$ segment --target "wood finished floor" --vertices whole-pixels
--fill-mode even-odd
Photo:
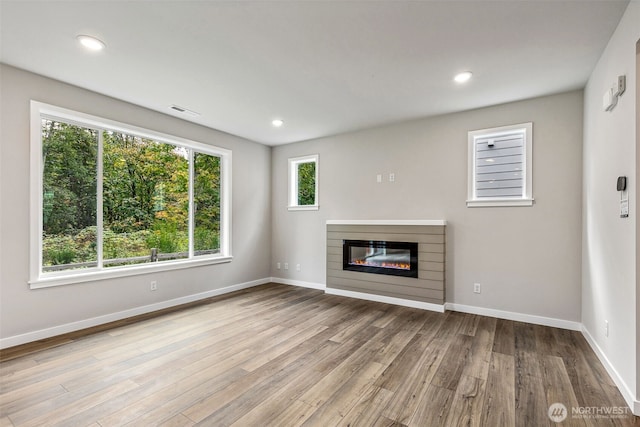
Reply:
[[[326,295],[321,291],[271,284],[215,298],[201,305],[71,340],[60,345],[26,354],[0,363],[0,426],[122,426],[444,426],[554,426],[546,414],[551,403],[560,402],[570,407],[627,407],[614,384],[580,333],[576,332],[454,312],[438,313]],[[617,419],[581,419],[570,416],[560,425],[581,426],[602,425],[639,426],[638,419],[630,415]]]

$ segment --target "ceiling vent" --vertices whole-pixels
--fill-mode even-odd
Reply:
[[[169,108],[180,113],[181,113],[196,117],[201,116],[201,114],[197,112],[175,105],[171,105]]]

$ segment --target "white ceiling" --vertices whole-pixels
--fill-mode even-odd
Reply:
[[[629,2],[613,0],[487,1],[63,1],[0,0],[1,62],[269,145],[293,142],[399,121],[474,108],[582,88]],[[106,43],[108,49],[96,54],[82,50],[75,39],[78,34],[95,35]],[[451,81],[454,73],[472,69],[473,79],[462,86]],[[168,109],[172,103],[201,113],[200,117],[183,116]],[[277,129],[270,125],[273,118],[283,118],[285,125]]]

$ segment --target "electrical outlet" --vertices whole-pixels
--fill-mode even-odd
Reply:
[[[300,264],[296,264],[296,269],[297,271],[301,271],[301,266]]]
[[[150,286],[150,290],[152,291],[156,291],[157,289],[157,282],[155,281],[151,281]]]
[[[481,293],[481,284],[479,283],[474,283],[473,292],[478,294]]]
[[[288,270],[289,266],[288,263],[285,262],[284,265],[284,270]]]
[[[281,268],[281,263],[279,262],[278,261],[276,265],[278,270],[282,269]]]
[[[390,173],[389,176],[389,182],[395,182],[395,173]]]
[[[605,320],[605,337],[608,337],[609,335],[609,324],[608,320]]]

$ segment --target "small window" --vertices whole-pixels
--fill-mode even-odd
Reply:
[[[312,155],[294,158],[289,158],[289,210],[316,210],[319,208],[318,201],[318,155]]]
[[[467,207],[491,206],[529,206],[533,205],[532,188],[532,122],[468,132],[468,153],[469,173]]]

